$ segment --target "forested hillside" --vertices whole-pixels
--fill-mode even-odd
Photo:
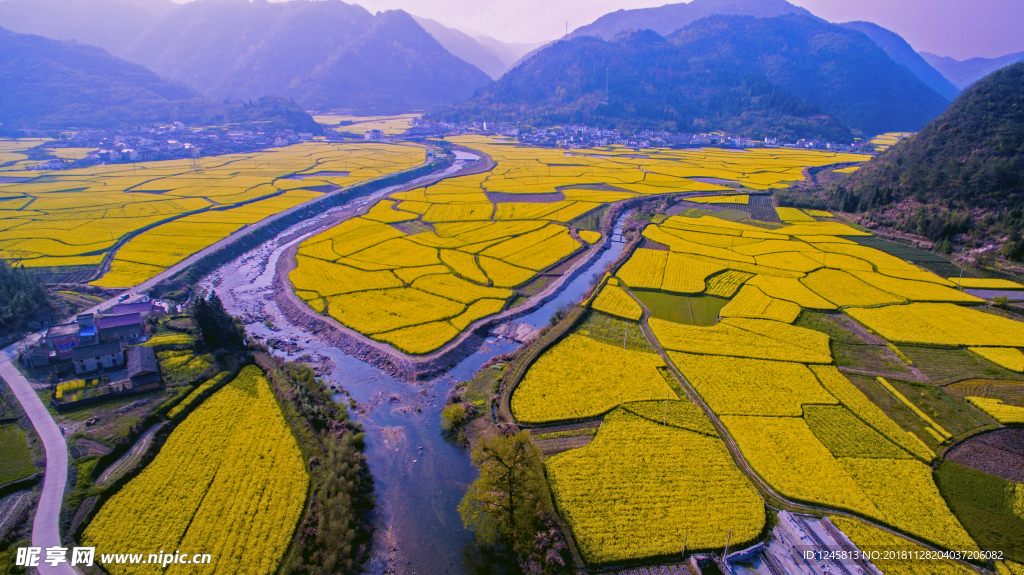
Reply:
[[[1024,63],[1019,63],[994,73],[980,81],[957,98],[947,111],[916,135],[898,144],[866,164],[858,171],[830,187],[828,191],[832,204],[845,211],[870,212],[885,223],[938,240],[963,232],[981,237],[1010,237],[1005,253],[1019,259],[1024,253],[1021,233],[1024,228]]]
[[[180,83],[162,78],[144,67],[121,60],[98,48],[70,41],[58,41],[33,35],[13,33],[0,28],[0,123],[5,128],[95,128],[154,122],[181,121],[190,124],[214,124],[252,122],[316,132],[321,129],[310,116],[292,102],[278,98],[266,98],[244,104],[209,101]]]
[[[447,115],[450,119],[467,120],[516,121],[538,125],[574,122],[622,127],[658,127],[673,130],[726,130],[754,137],[811,138],[850,141],[856,131],[868,135],[889,131],[917,131],[946,107],[946,100],[897,63],[865,35],[813,18],[790,15],[774,18],[739,16],[713,16],[693,23],[665,38],[649,30],[623,35],[611,41],[582,37],[556,43],[536,54]]]

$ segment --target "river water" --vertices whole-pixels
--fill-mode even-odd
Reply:
[[[274,348],[274,354],[293,361],[307,355],[324,373],[325,382],[345,391],[359,403],[354,415],[367,429],[367,460],[375,481],[378,502],[379,522],[372,559],[367,565],[367,572],[434,575],[493,572],[493,568],[476,552],[472,534],[463,527],[456,507],[468,485],[476,477],[467,450],[446,441],[441,434],[440,413],[449,391],[456,383],[467,380],[491,357],[515,350],[518,343],[490,336],[476,351],[446,373],[428,382],[408,383],[399,381],[377,368],[345,354],[289,322],[273,302],[271,286],[278,258],[295,241],[301,241],[307,234],[284,245],[273,239],[209,274],[199,285],[216,291],[232,314],[242,317],[251,336],[264,341],[287,342],[286,351]],[[623,251],[621,229],[626,216],[621,216],[609,247],[567,285],[555,298],[518,320],[542,328],[561,304],[578,301],[594,279]],[[365,205],[393,191],[393,187],[354,201],[286,230],[279,238],[291,235],[324,217]],[[337,393],[336,400],[347,401],[345,394]]]

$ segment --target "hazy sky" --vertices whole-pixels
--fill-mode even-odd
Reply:
[[[823,18],[836,22],[855,20],[872,21],[901,35],[917,50],[962,59],[974,57],[994,57],[1024,50],[1024,0],[789,0]],[[486,34],[508,42],[545,42],[563,35],[567,21],[570,30],[589,23],[604,14],[615,10],[655,6],[671,3],[671,0],[345,0],[363,6],[372,11],[400,8],[417,15],[427,17],[471,34]]]

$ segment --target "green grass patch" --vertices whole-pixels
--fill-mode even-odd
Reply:
[[[597,311],[590,311],[577,328],[574,333],[586,336],[601,342],[630,350],[651,353],[655,352],[638,324]]]
[[[596,435],[599,428],[597,427],[586,427],[574,429],[543,433],[532,434],[532,438],[536,440],[545,440]]]
[[[901,373],[905,376],[910,376],[911,372],[905,365],[897,361],[890,355],[885,347],[865,344],[850,344],[831,339],[830,346],[834,360],[838,366],[896,375]]]
[[[600,231],[600,227],[601,221],[608,208],[607,205],[591,211],[569,222],[569,226],[574,226],[578,229],[594,231]]]
[[[479,371],[474,375],[473,379],[467,382],[463,382],[460,386],[464,391],[466,400],[475,406],[481,408],[485,406],[493,395],[498,392],[500,383],[507,369],[507,364],[495,364]]]
[[[1009,405],[1024,407],[1024,381],[980,379],[970,379],[945,386],[946,391],[960,397],[968,396],[998,399]]]
[[[0,424],[0,485],[19,480],[32,475],[38,471],[31,457],[25,434],[17,424]]]
[[[939,490],[949,506],[971,536],[983,549],[1003,551],[1008,559],[1024,563],[1024,485],[1011,483],[1000,478],[944,460],[939,466],[934,475]]]
[[[633,294],[651,311],[652,316],[658,319],[691,325],[706,326],[716,325],[720,310],[727,304],[728,300],[712,296],[686,296],[656,291],[632,290]]]
[[[938,348],[908,345],[904,344],[900,348],[905,355],[913,361],[913,365],[922,371],[934,382],[943,383],[976,378],[985,379],[1018,380],[1024,379],[1024,375],[1003,368],[965,349]]]
[[[933,252],[872,236],[868,237],[856,237],[850,238],[862,245],[874,248],[904,260],[909,261],[942,277],[952,277],[960,275],[961,269],[948,260]],[[964,274],[969,277],[974,274]]]
[[[799,327],[816,330],[828,334],[833,341],[837,341],[848,344],[860,344],[865,343],[849,330],[838,324],[829,314],[807,310],[803,310],[794,324]]]
[[[890,384],[927,415],[950,433],[959,435],[993,423],[991,419],[959,398],[946,393],[941,387],[924,384],[920,384],[887,378]]]

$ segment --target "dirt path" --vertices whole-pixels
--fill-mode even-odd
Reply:
[[[96,481],[96,485],[103,486],[112,481],[117,479],[133,467],[140,460],[142,456],[149,448],[156,433],[168,423],[162,422],[149,427],[144,433],[136,442],[129,451],[105,470]]]
[[[631,297],[641,306],[643,312],[640,322],[641,328],[650,343],[680,382],[688,398],[703,411],[716,430],[728,449],[733,460],[740,469],[751,481],[768,504],[776,508],[793,512],[821,516],[837,515],[856,520],[888,532],[937,552],[943,552],[931,544],[849,512],[798,502],[784,497],[766,482],[748,463],[734,439],[725,426],[682,373],[678,370],[652,332],[647,323],[651,315],[650,310],[637,298],[630,293]],[[987,573],[972,564],[960,561],[960,564],[980,573]]]

